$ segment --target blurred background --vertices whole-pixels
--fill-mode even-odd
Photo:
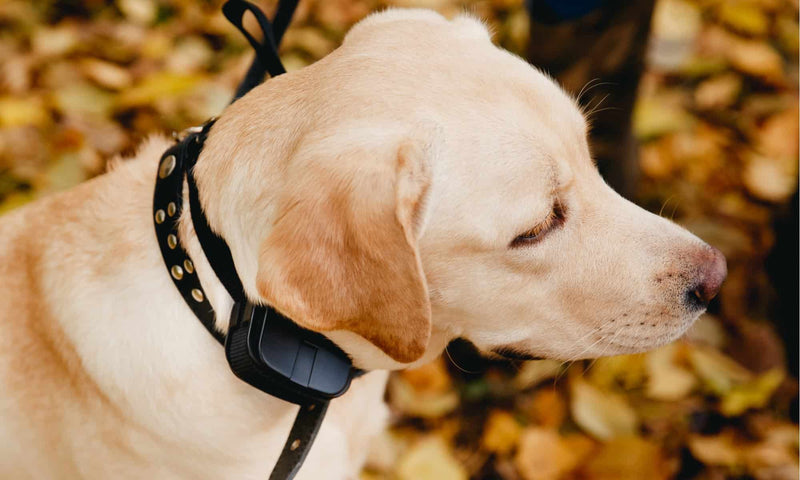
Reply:
[[[342,0],[302,0],[281,48],[287,69],[299,69],[335,49],[352,23],[387,5],[430,7],[448,16],[468,11],[488,21],[496,42],[558,78],[578,98],[593,122],[592,144],[601,172],[615,188],[644,207],[676,221],[724,252],[730,273],[719,296],[684,339],[651,353],[569,363],[546,360],[514,363],[479,360],[464,344],[453,344],[446,355],[428,366],[394,375],[386,393],[393,412],[392,429],[374,443],[362,479],[455,480],[470,478],[517,480],[584,479],[798,479],[797,375],[798,319],[798,0],[532,0],[527,5],[521,0],[400,0],[393,2]],[[219,113],[228,104],[253,55],[243,38],[220,14],[221,0],[28,1],[2,0],[0,12],[0,214],[103,172],[108,159],[131,152],[148,133],[181,131]],[[271,15],[275,1],[255,1]]]

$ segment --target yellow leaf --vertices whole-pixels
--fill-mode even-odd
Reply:
[[[743,72],[775,83],[779,83],[783,81],[784,74],[783,69],[783,61],[779,53],[773,48],[765,42],[746,40],[740,40],[733,44],[727,53],[729,60],[734,67]]]
[[[713,349],[700,346],[690,346],[689,355],[689,359],[696,373],[701,379],[706,387],[712,392],[718,395],[722,395],[726,393],[736,384],[745,382],[751,379],[753,375],[748,370],[721,353]]]
[[[163,98],[168,97],[180,96],[189,92],[200,83],[202,77],[198,75],[188,75],[167,72],[163,73],[157,73],[146,77],[143,81],[131,88],[122,92],[116,101],[117,108],[125,108],[148,104]]]
[[[691,343],[706,345],[720,349],[724,346],[727,339],[727,333],[717,317],[707,313],[701,316],[686,333],[684,338]],[[733,197],[729,196],[720,200],[720,211],[724,208],[722,204],[744,201],[740,196]],[[736,205],[732,208],[745,208],[744,206]]]
[[[96,59],[88,58],[81,61],[81,66],[84,74],[99,85],[114,90],[120,90],[129,87],[132,82],[131,75],[128,70],[112,63]]]
[[[543,388],[536,392],[533,398],[531,408],[530,415],[533,421],[540,425],[556,429],[562,425],[566,416],[566,406],[562,397],[555,388]]]
[[[534,386],[546,379],[555,377],[561,369],[562,363],[554,360],[537,360],[535,361],[528,361],[524,363],[513,380],[514,387],[520,390],[523,390]]]
[[[676,400],[687,396],[697,382],[693,374],[684,368],[676,364],[674,360],[676,345],[671,344],[651,352],[647,356],[647,366],[648,378],[645,393],[647,397],[659,400]]]
[[[616,437],[635,434],[638,428],[638,419],[636,414],[624,397],[605,391],[600,390],[579,377],[571,379],[571,401],[570,406],[573,419],[582,429],[597,438],[603,440]]]
[[[391,405],[407,415],[416,417],[429,418],[436,418],[441,417],[455,410],[459,404],[459,397],[456,391],[434,392],[422,393],[418,392],[405,380],[399,376],[395,376],[390,379],[388,389],[389,397],[391,401]]]
[[[403,379],[419,393],[441,393],[452,389],[452,383],[445,364],[443,357],[439,356],[434,360],[422,366],[405,370],[400,373]]]
[[[396,474],[398,480],[467,480],[468,474],[466,470],[453,456],[446,443],[441,439],[435,436],[431,436],[420,441],[409,450],[399,461]]]
[[[63,24],[53,28],[43,28],[40,26],[34,30],[32,41],[32,49],[37,55],[52,56],[58,56],[65,55],[72,51],[79,43],[78,30],[77,25]]]
[[[767,32],[769,25],[769,21],[763,10],[757,6],[743,2],[727,1],[720,4],[717,14],[721,21],[734,29],[747,34],[756,35],[762,35]]]
[[[760,199],[776,203],[781,203],[788,199],[797,189],[797,157],[771,158],[751,151],[746,157],[746,162],[742,177],[743,183],[749,192]]]
[[[67,114],[72,113],[84,113],[100,117],[107,116],[113,105],[113,100],[111,94],[87,83],[71,83],[60,88],[55,92],[52,98],[53,102],[60,112]]]
[[[634,111],[634,127],[637,137],[644,140],[660,136],[669,133],[692,128],[695,122],[694,117],[687,113],[680,103],[679,99],[672,95],[661,95],[642,99],[637,102]]]
[[[511,414],[498,410],[494,410],[490,414],[486,422],[481,439],[481,444],[484,449],[490,452],[502,454],[510,452],[516,444],[522,431],[522,427]]]
[[[617,382],[621,383],[623,387],[628,389],[638,387],[643,383],[645,375],[644,360],[644,355],[640,354],[634,354],[630,355],[621,355],[599,358],[592,365],[589,376],[593,384],[603,388],[610,387]]]
[[[660,448],[656,445],[640,437],[630,436],[614,439],[603,445],[602,449],[594,456],[588,462],[581,470],[585,477],[591,480],[665,480],[670,477],[668,468]]]
[[[0,216],[14,209],[22,206],[36,199],[38,195],[33,191],[25,191],[23,192],[15,192],[5,197],[0,203]]]
[[[720,435],[714,436],[706,436],[694,435],[689,437],[688,442],[689,449],[696,458],[709,465],[717,465],[731,467],[735,466],[741,463],[741,458],[740,451],[732,436],[726,432]]]
[[[772,158],[792,158],[796,164],[798,153],[798,132],[800,127],[798,120],[798,111],[796,104],[793,108],[789,108],[768,118],[758,130],[755,136],[756,150],[760,153]]]
[[[522,477],[526,480],[555,480],[576,467],[586,451],[576,448],[569,448],[574,445],[568,443],[553,430],[545,428],[534,427],[525,429],[521,437],[518,450],[514,459],[514,463]]]
[[[741,414],[751,408],[760,408],[764,406],[770,398],[776,389],[782,382],[785,376],[783,371],[777,369],[773,369],[746,383],[735,386],[723,396],[720,406],[721,413],[727,416],[736,416]]]
[[[158,11],[158,7],[153,0],[117,0],[118,7],[127,18],[135,23],[144,25],[149,24],[155,21]]]
[[[702,82],[697,88],[694,93],[695,102],[698,107],[702,109],[720,109],[728,107],[734,103],[740,94],[742,87],[742,81],[740,76],[733,73],[726,73],[711,78]]]
[[[42,101],[36,97],[15,98],[13,97],[0,97],[0,127],[4,128],[29,125],[34,126],[42,126],[50,121],[50,116]]]

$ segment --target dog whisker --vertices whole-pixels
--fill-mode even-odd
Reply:
[[[445,350],[446,355],[451,363],[458,369],[463,372],[469,374],[477,374],[482,372],[476,371],[471,371],[464,368],[457,363],[449,351],[449,346],[450,345],[446,346],[444,352]]]
[[[658,214],[658,216],[662,216],[664,209],[671,199],[675,197],[675,195],[671,195],[663,202]]]

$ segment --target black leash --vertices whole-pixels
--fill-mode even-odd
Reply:
[[[289,24],[292,16],[297,6],[298,0],[281,0],[278,5],[275,20],[271,23],[264,13],[257,6],[242,0],[230,0],[222,7],[223,13],[230,22],[244,35],[255,51],[256,55],[244,78],[240,83],[234,96],[234,101],[245,94],[263,81],[266,73],[273,77],[285,73],[286,71],[278,55],[278,47]],[[249,11],[254,15],[263,33],[263,38],[261,42],[255,39],[245,28],[243,24],[244,14]]]
[[[189,307],[212,336],[229,350],[228,338],[216,328],[216,315],[196,274],[192,260],[178,240],[178,220],[183,208],[183,186],[185,178],[189,191],[189,206],[193,225],[202,249],[215,273],[237,305],[246,304],[247,300],[227,243],[211,229],[199,201],[198,190],[192,171],[215,120],[211,120],[201,127],[189,129],[184,138],[162,155],[155,186],[153,207],[156,235],[166,267],[176,287]],[[297,6],[297,0],[280,0],[274,22],[270,22],[259,8],[245,0],[229,0],[223,7],[223,13],[234,26],[241,31],[255,51],[256,55],[245,77],[236,90],[234,101],[261,83],[267,73],[272,77],[285,73],[285,69],[280,60],[277,48]],[[269,478],[273,480],[291,480],[295,476],[308,453],[321,425],[330,399],[311,396],[312,400],[278,395],[283,399],[301,405],[287,441]],[[260,43],[243,27],[243,16],[248,11],[254,15],[263,33],[263,39]],[[355,376],[363,373],[355,370]]]

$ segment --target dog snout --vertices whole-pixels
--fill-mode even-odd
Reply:
[[[694,284],[688,288],[686,295],[688,302],[692,305],[704,308],[708,306],[709,302],[717,295],[723,282],[727,275],[727,269],[726,260],[723,254],[716,248],[710,246],[706,246],[694,255],[697,267],[696,279]]]

